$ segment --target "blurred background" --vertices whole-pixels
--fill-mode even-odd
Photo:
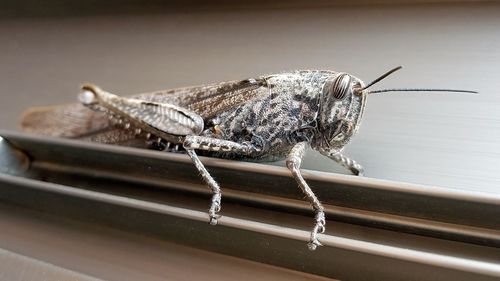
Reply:
[[[80,85],[84,82],[93,82],[112,92],[120,95],[244,78],[298,69],[329,69],[351,73],[368,82],[394,66],[403,65],[404,69],[376,86],[380,88],[406,87],[451,88],[478,90],[480,95],[437,93],[388,93],[370,97],[359,133],[346,148],[346,153],[364,165],[368,177],[491,192],[500,192],[500,122],[498,73],[500,64],[500,5],[494,2],[420,1],[349,1],[349,6],[343,1],[254,1],[235,4],[229,1],[50,1],[5,1],[0,12],[0,129],[17,129],[21,113],[26,107],[74,102]],[[331,172],[347,173],[334,163],[316,153],[310,152],[303,168]]]

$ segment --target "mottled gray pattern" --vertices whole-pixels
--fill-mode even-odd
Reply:
[[[99,129],[87,126],[87,136],[84,130],[78,130],[69,136],[107,143],[133,143],[134,139],[149,139],[143,143],[150,147],[170,151],[177,151],[181,145],[213,193],[209,210],[210,224],[217,224],[218,213],[221,208],[221,189],[199,159],[197,153],[224,158],[233,158],[257,161],[272,161],[287,158],[287,166],[315,212],[315,222],[310,235],[309,248],[313,250],[320,245],[318,234],[324,231],[325,219],[322,205],[300,174],[300,166],[307,145],[349,169],[355,174],[360,175],[363,169],[359,164],[341,154],[343,147],[349,141],[359,125],[367,93],[363,88],[363,82],[351,75],[329,71],[305,70],[236,81],[143,94],[130,98],[122,97],[105,92],[94,86],[83,86],[85,91],[79,100],[91,109],[109,117],[117,125],[102,129],[102,120]],[[39,112],[35,110],[25,116],[25,125],[30,128],[39,121],[32,118]],[[79,116],[75,120],[85,119],[85,110],[71,116]],[[50,116],[50,111],[44,110],[42,116]],[[54,112],[66,112],[59,109]],[[38,128],[42,133],[44,128]]]
[[[320,96],[326,79],[331,76],[333,72],[323,71],[299,71],[293,73],[289,73],[265,77],[266,85],[258,89],[265,94],[260,96],[236,107],[230,108],[216,117],[207,121],[208,126],[201,135],[225,139],[240,143],[249,142],[255,145],[261,149],[258,154],[246,156],[222,153],[215,153],[216,157],[235,158],[257,161],[271,161],[284,159],[295,143],[311,138],[315,128],[314,124],[319,112]]]

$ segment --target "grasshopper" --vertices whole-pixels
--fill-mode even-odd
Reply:
[[[104,143],[128,145],[145,144],[149,147],[167,151],[183,151],[188,155],[212,193],[211,204],[208,212],[210,225],[217,225],[218,213],[221,209],[221,188],[206,169],[198,157],[199,153],[213,157],[266,162],[286,159],[286,165],[295,180],[314,210],[314,225],[311,231],[308,246],[312,250],[321,245],[317,234],[325,232],[325,215],[323,206],[302,176],[300,170],[301,164],[306,148],[310,147],[348,169],[355,175],[363,175],[363,166],[341,153],[344,147],[359,128],[368,95],[378,93],[394,91],[440,91],[469,92],[473,91],[438,89],[391,89],[372,91],[367,89],[402,67],[396,67],[367,85],[355,76],[346,73],[324,70],[303,70],[235,81],[140,94],[130,97],[122,97],[109,93],[94,85],[85,85],[79,97],[80,104],[31,109],[25,115],[21,126],[27,131],[55,136],[77,138]]]

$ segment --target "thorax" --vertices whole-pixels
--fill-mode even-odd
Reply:
[[[282,159],[293,145],[301,141],[310,141],[313,137],[319,108],[320,96],[324,82],[331,73],[326,73],[318,71],[310,72],[297,72],[286,74],[273,75],[267,78],[268,85],[259,89],[261,91],[267,91],[267,94],[251,100],[233,108],[228,109],[220,114],[206,121],[206,127],[202,135],[228,140],[240,143],[248,142],[261,148],[261,153],[242,158],[249,158],[264,161]],[[241,158],[228,154],[219,154],[214,156],[228,158]]]

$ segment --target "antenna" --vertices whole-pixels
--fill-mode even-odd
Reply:
[[[403,68],[402,67],[401,65],[390,70],[384,74],[382,75],[378,78],[371,82],[366,86],[361,90],[365,90],[370,87],[384,79],[388,76],[397,71]]]
[[[369,90],[368,94],[382,93],[389,92],[448,92],[465,93],[478,94],[478,92],[476,91],[465,90],[453,89],[436,89],[428,88],[430,89],[424,88],[403,88],[399,89],[386,89],[370,91]]]
[[[449,89],[443,89],[423,88],[398,88],[394,89],[384,89],[380,90],[368,91],[368,94],[382,93],[387,92],[448,92],[465,93],[478,94],[478,92],[474,91],[465,90]],[[373,81],[363,88],[362,90],[365,90],[370,87],[384,79],[388,76],[397,71],[403,68],[402,67],[401,65],[390,70],[382,75],[378,78]]]

